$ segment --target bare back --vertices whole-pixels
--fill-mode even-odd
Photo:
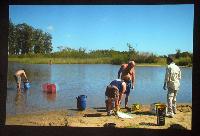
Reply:
[[[15,72],[15,76],[24,76],[27,80],[27,77],[24,70],[19,70]]]

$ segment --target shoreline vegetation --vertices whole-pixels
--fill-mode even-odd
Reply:
[[[14,62],[28,64],[60,64],[112,64],[112,63],[112,59],[107,57],[101,58],[61,58],[43,57],[8,57],[8,62]],[[161,59],[156,63],[136,63],[137,66],[166,66],[165,59]],[[192,65],[187,65],[185,66],[180,66],[183,67],[192,67]],[[114,65],[120,65],[120,63],[118,64],[113,64]]]
[[[132,111],[128,113],[129,115],[133,117],[132,119],[128,119],[120,118],[119,117],[115,115],[109,116],[106,115],[106,112],[105,107],[85,108],[87,109],[83,111],[79,111],[76,109],[66,109],[64,108],[59,110],[45,111],[43,112],[41,111],[37,113],[26,114],[8,115],[6,117],[6,125],[15,125],[38,126],[55,126],[78,127],[105,127],[104,125],[107,123],[115,123],[117,128],[137,128],[160,129],[184,129],[191,130],[192,116],[192,104],[190,103],[181,103],[177,104],[177,114],[175,114],[174,118],[171,118],[165,117],[165,125],[163,126],[157,126],[157,116],[151,113],[150,110],[150,105],[144,104],[146,105],[142,105],[141,109],[138,111]],[[126,109],[121,108],[121,111],[127,113]]]

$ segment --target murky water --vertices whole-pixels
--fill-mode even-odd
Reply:
[[[112,80],[117,78],[117,73],[120,65],[98,64],[57,64],[53,65],[41,64],[29,64],[9,63],[8,67],[7,100],[7,111],[6,111],[8,115],[13,114],[31,113],[41,111],[53,110],[58,109],[76,109],[77,102],[76,97],[83,94],[87,96],[87,107],[105,107],[105,88]],[[136,102],[144,104],[156,102],[160,101],[162,102],[166,102],[166,97],[167,91],[162,89],[163,85],[164,78],[165,72],[165,67],[136,67],[136,82],[135,89],[131,91],[129,100],[129,104],[136,103]],[[182,72],[182,76],[181,85],[177,98],[177,102],[192,102],[192,68],[181,68]],[[29,90],[25,90],[18,94],[16,90],[16,84],[13,75],[15,70],[25,67],[28,78],[31,82],[31,87]],[[48,94],[44,93],[41,86],[46,82],[51,82],[57,84],[57,94]],[[124,100],[123,98],[122,106],[124,106]]]

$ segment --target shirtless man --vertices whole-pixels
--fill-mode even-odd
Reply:
[[[118,72],[118,78],[122,78],[121,79],[126,81],[126,90],[125,95],[126,93],[125,102],[125,108],[128,108],[128,97],[130,93],[130,89],[133,89],[134,88],[135,80],[135,71],[134,66],[135,68],[135,62],[133,61],[129,61],[129,63],[127,64],[122,64]]]
[[[17,89],[20,90],[21,86],[21,77],[24,76],[27,82],[28,80],[26,74],[24,70],[25,69],[20,69],[22,70],[17,70],[15,73],[14,77],[16,81],[17,85]]]

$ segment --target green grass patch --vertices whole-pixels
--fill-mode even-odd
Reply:
[[[50,60],[52,61],[52,64],[105,64],[110,63],[110,59],[108,58],[8,58],[8,61],[11,62],[16,62],[28,64],[49,64]]]

